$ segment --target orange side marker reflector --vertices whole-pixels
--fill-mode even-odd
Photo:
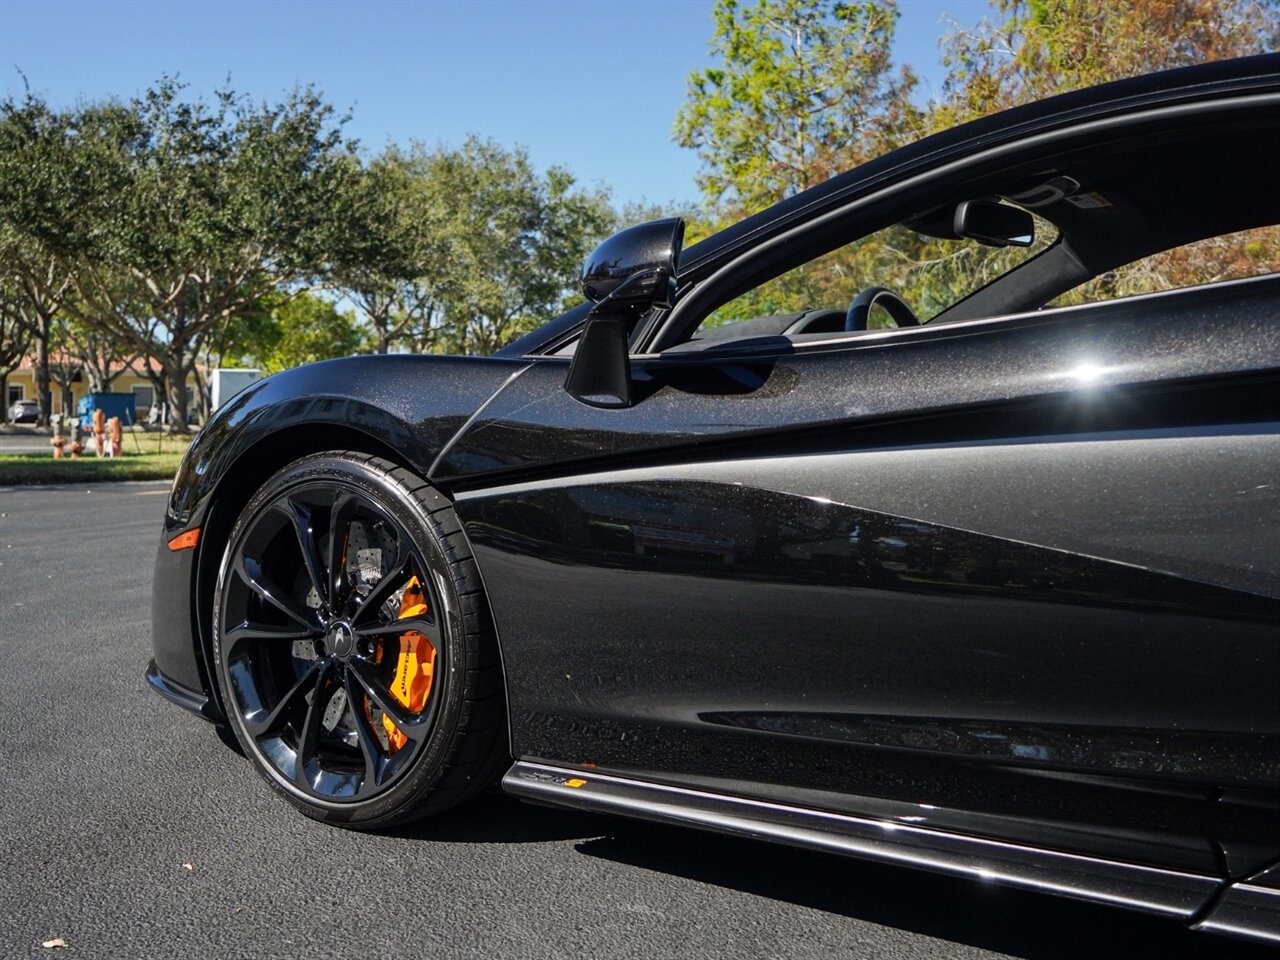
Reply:
[[[585,785],[589,781],[579,778],[572,778],[565,781],[565,786],[573,788],[579,788]]]
[[[197,545],[202,528],[194,528],[179,535],[168,542],[168,549],[175,552],[193,548]]]

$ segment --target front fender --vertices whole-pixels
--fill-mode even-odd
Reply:
[[[225,540],[237,512],[263,479],[291,460],[315,450],[359,448],[390,455],[426,478],[435,459],[478,409],[529,364],[511,359],[394,355],[339,359],[296,368],[265,379],[236,395],[212,417],[193,441],[178,470],[169,498],[155,565],[152,628],[155,659],[147,677],[160,692],[211,719],[218,716],[215,691],[201,638],[209,618],[196,599],[209,594]],[[181,534],[187,534],[193,549],[182,548]]]
[[[527,362],[507,359],[409,355],[382,355],[326,361],[285,371],[250,386],[217,411],[193,442],[180,467],[168,501],[165,532],[174,534],[199,525],[216,490],[234,463],[273,435],[303,427],[318,431],[328,426],[361,433],[394,452],[409,466],[425,476],[435,458],[473,414],[508,381],[527,367]]]

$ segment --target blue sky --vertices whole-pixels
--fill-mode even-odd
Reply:
[[[335,106],[354,114],[346,130],[374,151],[389,141],[459,144],[469,132],[527,148],[537,165],[564,164],[584,183],[606,182],[618,203],[644,200],[661,205],[696,198],[697,155],[672,143],[671,130],[689,72],[710,65],[707,45],[712,32],[712,0],[551,0],[444,2],[381,0],[0,0],[0,95],[21,95],[23,72],[32,89],[58,106],[110,96],[131,97],[163,74],[178,75],[195,94],[213,91],[231,74],[233,88],[261,99],[275,99],[296,84],[315,83]],[[971,25],[987,12],[985,0],[902,0],[896,59],[911,63],[926,80],[926,93],[943,79],[937,46],[946,16]]]

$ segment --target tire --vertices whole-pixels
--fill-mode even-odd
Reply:
[[[413,472],[382,459],[357,452],[333,451],[306,456],[275,473],[249,501],[233,528],[221,564],[214,600],[213,661],[230,725],[243,750],[273,789],[309,817],[353,829],[379,829],[444,811],[489,785],[510,761],[501,663],[482,584],[464,534],[449,501]]]

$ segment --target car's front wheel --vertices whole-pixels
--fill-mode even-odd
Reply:
[[[215,596],[213,652],[222,698],[237,739],[264,778],[297,808],[316,819],[367,830],[446,810],[491,782],[508,758],[501,668],[479,576],[450,502],[412,472],[381,459],[353,452],[329,452],[304,457],[276,473],[248,502],[233,529],[223,557]]]

